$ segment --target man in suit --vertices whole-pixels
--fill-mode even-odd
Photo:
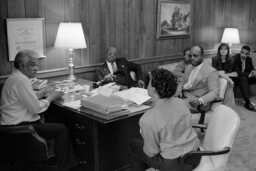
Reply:
[[[256,111],[256,109],[251,103],[249,97],[249,85],[251,84],[255,84],[256,82],[256,72],[253,65],[251,57],[249,57],[250,51],[250,47],[248,46],[243,46],[241,49],[240,53],[233,56],[234,61],[233,66],[234,71],[236,71],[238,75],[238,77],[232,77],[232,78],[236,85],[238,85],[240,89],[244,99],[245,103],[245,108],[246,108],[251,111]]]
[[[176,95],[183,96],[188,101],[190,108],[191,112],[198,112],[198,106],[201,105],[203,106],[205,111],[209,110],[211,105],[211,102],[218,98],[219,94],[219,77],[217,71],[211,66],[204,62],[203,56],[204,54],[204,49],[199,46],[193,46],[190,51],[191,55],[191,64],[186,67],[182,82],[181,82],[177,91]]]
[[[128,88],[133,87],[144,87],[144,81],[142,81],[142,72],[140,66],[134,63],[130,62],[129,62],[124,58],[118,58],[118,52],[116,47],[109,47],[106,56],[106,60],[104,64],[97,69],[96,73],[99,81],[104,83],[115,82],[120,85],[128,87]],[[131,71],[134,71],[136,74],[136,78],[138,81],[133,80],[130,74]]]

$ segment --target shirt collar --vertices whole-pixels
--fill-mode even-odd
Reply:
[[[203,64],[203,61],[201,64],[193,68],[199,70],[200,70]]]
[[[25,75],[18,69],[15,69],[12,73],[17,75],[21,75],[20,76],[25,78],[29,80],[29,78]]]

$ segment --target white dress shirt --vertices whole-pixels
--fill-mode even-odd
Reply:
[[[111,63],[107,61],[107,64],[111,74],[114,74],[113,68]],[[116,62],[113,62],[113,64],[117,70]]]
[[[173,159],[183,155],[191,151],[196,150],[199,146],[199,140],[196,133],[191,125],[191,114],[187,105],[182,99],[172,97],[168,99],[162,99],[162,101],[154,106],[154,107],[146,111],[140,119],[139,123],[141,132],[144,142],[143,151],[147,156],[152,157],[160,153],[163,158],[168,159]]]
[[[40,117],[38,114],[46,110],[49,106],[50,102],[47,100],[43,99],[39,100],[34,92],[30,81],[28,77],[18,70],[15,70],[9,77],[6,81],[3,87],[1,96],[0,111],[0,124],[5,125],[14,125],[18,124],[22,122],[31,122],[36,121],[40,119]]]
[[[195,79],[198,74],[198,73],[201,68],[203,64],[202,62],[201,64],[196,67],[194,67],[190,74],[188,82],[182,87],[187,90],[191,88]]]

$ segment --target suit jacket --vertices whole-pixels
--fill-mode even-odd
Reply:
[[[118,84],[126,86],[129,88],[135,86],[137,86],[137,82],[132,79],[130,75],[130,71],[134,71],[136,74],[136,79],[138,80],[142,80],[142,72],[140,66],[132,62],[127,61],[125,58],[117,58],[115,62],[116,62],[117,69],[117,73],[115,79],[114,77],[114,82],[116,82]],[[96,72],[98,80],[103,80],[105,76],[106,75],[110,73],[110,71],[106,62],[98,68]]]
[[[234,61],[233,66],[233,70],[237,72],[238,76],[246,76],[248,77],[251,71],[255,69],[254,68],[251,57],[248,56],[245,61],[245,69],[243,73],[242,70],[242,62],[240,58],[240,54],[237,54],[233,56]]]
[[[212,67],[206,63],[203,63],[203,64],[198,73],[193,83],[192,87],[188,90],[188,94],[190,94],[199,98],[201,97],[203,100],[204,104],[207,104],[213,101],[218,98],[219,94],[219,76],[217,70]],[[188,82],[190,74],[193,68],[193,66],[192,65],[188,65],[185,70],[185,73],[183,78],[183,82],[184,84]]]
[[[216,56],[212,58],[212,67],[214,67],[217,71],[221,71],[222,70],[226,72],[227,73],[231,73],[233,70],[233,62],[231,58],[226,59],[226,61],[223,65],[221,58],[222,57]]]

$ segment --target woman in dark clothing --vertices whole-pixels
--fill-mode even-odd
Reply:
[[[233,90],[234,84],[233,80],[228,76],[231,76],[233,65],[232,59],[230,55],[230,49],[227,43],[221,43],[218,48],[217,56],[213,57],[212,60],[212,65],[218,72],[220,77],[221,77],[227,80],[228,83],[224,97],[224,99],[223,104],[224,104],[234,109],[235,109],[235,103]]]

